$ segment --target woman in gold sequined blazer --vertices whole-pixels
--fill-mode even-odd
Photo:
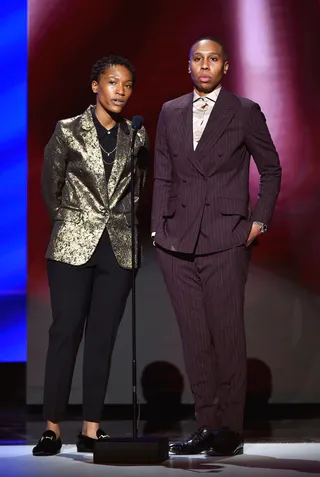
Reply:
[[[96,96],[96,105],[90,107],[81,115],[58,122],[53,135],[45,149],[42,179],[42,192],[44,201],[53,226],[50,241],[46,255],[53,321],[49,333],[49,346],[47,352],[43,411],[48,427],[33,450],[33,455],[52,455],[59,452],[62,444],[59,423],[64,417],[69,397],[75,361],[84,330],[85,336],[83,366],[83,427],[78,436],[78,451],[92,451],[95,440],[109,438],[100,428],[100,423],[109,375],[113,346],[131,287],[131,250],[130,149],[132,134],[131,122],[122,118],[121,113],[132,93],[135,81],[135,71],[130,62],[122,57],[111,56],[100,59],[92,68],[92,89]],[[143,127],[138,133],[135,143],[135,205],[138,206],[140,193],[145,181],[148,150],[146,131]],[[139,250],[137,246],[134,266],[138,267]]]

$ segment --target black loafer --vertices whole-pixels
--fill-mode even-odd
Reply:
[[[236,433],[228,428],[223,428],[216,432],[213,444],[211,448],[207,452],[207,456],[233,456],[243,454],[244,443],[242,436],[238,433]]]
[[[37,445],[34,447],[32,452],[34,456],[51,456],[60,453],[62,445],[61,437],[57,438],[55,432],[48,430],[43,433],[43,434]]]
[[[173,443],[169,445],[169,452],[173,454],[180,455],[185,455],[198,454],[204,451],[206,451],[213,446],[214,439],[215,437],[213,432],[207,428],[203,427],[198,430],[186,440],[184,441]]]
[[[97,435],[97,439],[92,438],[85,435],[81,433],[80,432],[78,436],[77,447],[77,451],[80,452],[89,453],[93,453],[94,449],[95,442],[98,440],[98,441],[102,441],[110,439],[110,436],[105,433],[102,429],[98,429],[96,435]]]

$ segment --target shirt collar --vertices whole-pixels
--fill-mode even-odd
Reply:
[[[97,131],[98,137],[100,139],[104,138],[104,136],[115,135],[117,134],[118,124],[116,124],[110,131],[108,135],[108,130],[100,123],[96,116],[95,109],[95,107],[92,111],[92,113],[93,121]]]
[[[218,97],[221,90],[221,86],[218,88],[217,88],[210,93],[209,93],[205,96],[199,96],[197,92],[194,90],[193,98],[193,102],[195,102],[199,100],[201,98],[207,98],[211,100],[211,101],[215,103],[216,102]]]

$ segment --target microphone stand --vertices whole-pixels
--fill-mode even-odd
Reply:
[[[136,279],[135,267],[136,247],[135,220],[135,171],[134,148],[135,139],[137,134],[137,129],[134,129],[132,137],[130,153],[131,169],[131,252],[132,274],[132,316],[132,395],[133,417],[133,430],[132,428],[133,439],[136,440],[138,432],[137,411],[137,377],[136,354]]]
[[[133,409],[132,432],[132,438],[110,438],[103,441],[97,440],[94,445],[93,460],[95,464],[145,464],[149,465],[162,463],[169,458],[169,445],[168,438],[164,437],[138,437],[137,406],[137,393],[136,336],[136,264],[136,254],[138,256],[138,250],[135,231],[136,226],[135,219],[135,171],[138,166],[138,157],[135,161],[134,147],[136,136],[138,131],[142,126],[143,117],[135,116],[132,120],[132,137],[130,151],[130,174],[131,222],[131,248],[132,270],[132,403]]]

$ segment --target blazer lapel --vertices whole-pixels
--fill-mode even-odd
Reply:
[[[84,131],[83,136],[87,154],[90,161],[90,166],[98,189],[103,198],[105,204],[108,204],[114,192],[119,181],[124,167],[129,157],[131,136],[128,125],[125,120],[121,121],[119,125],[117,137],[117,149],[108,184],[106,184],[105,171],[97,134],[92,117],[92,112],[93,106],[91,106],[83,113],[81,120],[81,126]]]
[[[174,119],[178,129],[177,134],[180,139],[181,137],[181,144],[184,149],[185,147],[186,154],[188,158],[195,168],[204,176],[204,170],[194,150],[193,145],[193,93],[189,93],[191,94],[186,95],[182,104],[178,106],[178,114]]]
[[[122,120],[119,125],[117,137],[117,147],[116,151],[115,158],[108,183],[108,195],[110,200],[115,190],[120,179],[121,175],[126,163],[130,158],[130,148],[132,133],[131,134],[128,126],[125,120]]]
[[[223,133],[232,119],[235,113],[234,103],[234,99],[233,95],[222,88],[219,95],[216,103],[213,109],[206,126],[195,152],[198,160],[200,163],[202,159],[216,143]]]
[[[192,139],[193,141],[192,120],[192,94],[190,94],[185,100],[183,104],[179,107],[176,120],[176,124],[180,130],[178,130],[178,136],[181,140],[182,145],[184,146],[187,152],[192,152],[193,148]]]
[[[81,126],[83,130],[82,134],[84,142],[84,150],[86,151],[90,165],[90,169],[92,172],[93,178],[96,183],[96,186],[102,197],[104,203],[108,205],[108,198],[106,182],[105,175],[105,171],[97,134],[92,117],[92,112],[93,106],[89,106],[89,107],[83,114],[81,118]]]

